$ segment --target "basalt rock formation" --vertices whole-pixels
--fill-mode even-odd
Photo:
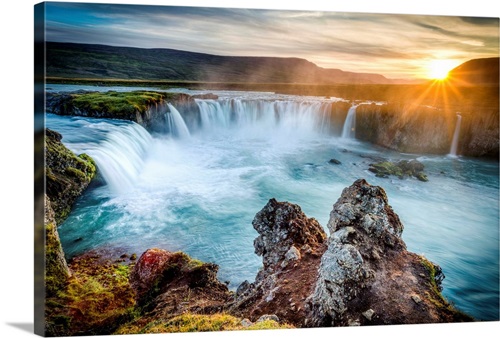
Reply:
[[[308,299],[308,310],[307,317],[311,326],[337,326],[452,322],[473,320],[455,309],[440,295],[440,284],[444,276],[440,268],[423,257],[407,251],[401,236],[404,227],[399,218],[388,203],[388,199],[382,187],[372,186],[362,179],[345,189],[338,201],[334,204],[328,224],[329,231],[328,248],[322,257],[314,291]]]
[[[454,132],[456,127],[457,113],[461,114],[462,118],[458,148],[458,154],[467,156],[499,158],[499,137],[498,102],[495,108],[492,103],[485,107],[465,102],[462,106],[456,106],[452,112],[426,106],[419,106],[395,104],[389,104],[380,105],[372,104],[363,104],[358,106],[356,113],[356,138],[401,152],[412,153],[449,154]]]
[[[249,318],[253,321],[265,314],[274,314],[282,321],[292,324],[297,327],[306,326],[305,318],[305,300],[312,292],[316,279],[321,256],[326,249],[325,242],[327,237],[320,224],[313,218],[308,218],[302,211],[299,206],[286,202],[281,202],[271,199],[262,210],[257,213],[252,223],[259,236],[255,239],[254,244],[256,254],[263,257],[263,269],[258,273],[254,283],[245,282],[237,288],[235,304],[231,308],[231,312],[241,316]]]
[[[235,301],[229,311],[235,315],[253,320],[266,313],[276,315],[280,321],[299,327],[316,327],[387,324],[430,323],[469,321],[473,319],[456,310],[442,297],[440,284],[444,276],[440,268],[423,257],[407,251],[402,237],[403,225],[388,203],[387,196],[382,188],[370,185],[362,178],[343,191],[342,195],[333,207],[328,224],[330,235],[328,239],[317,221],[306,216],[297,205],[271,199],[263,209],[256,214],[253,225],[259,234],[254,243],[256,254],[263,256],[263,267],[253,283],[245,282],[237,289]]]

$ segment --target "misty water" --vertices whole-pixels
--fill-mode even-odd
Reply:
[[[481,320],[499,320],[499,167],[498,162],[460,157],[401,154],[360,142],[348,136],[341,137],[342,125],[332,132],[328,109],[333,99],[273,95],[268,93],[218,92],[219,100],[197,100],[201,113],[201,125],[180,127],[178,134],[151,134],[134,122],[76,117],[64,117],[47,114],[46,126],[61,133],[66,146],[77,153],[87,153],[97,161],[103,184],[93,184],[78,201],[69,217],[59,228],[62,244],[68,258],[92,249],[113,248],[121,252],[140,254],[152,246],[174,251],[181,250],[198,259],[220,265],[219,278],[233,289],[245,280],[253,281],[261,264],[261,258],[254,253],[253,242],[257,235],[251,224],[256,213],[272,198],[298,204],[308,216],[316,218],[325,228],[332,208],[344,188],[361,178],[386,190],[389,202],[404,224],[403,238],[410,251],[423,255],[441,267],[446,277],[443,282],[443,295],[460,309]],[[430,182],[421,182],[415,179],[378,178],[367,169],[378,158],[392,160],[416,158],[424,164]],[[329,164],[332,157],[341,161],[340,165]],[[168,116],[172,124],[179,123],[178,117]]]

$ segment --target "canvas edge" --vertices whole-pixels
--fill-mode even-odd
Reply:
[[[45,185],[44,165],[45,161],[44,148],[44,124],[45,88],[45,3],[39,3],[34,6],[34,332],[36,335],[45,336],[45,284],[44,280],[45,268],[45,234],[44,219],[45,201],[44,197]]]

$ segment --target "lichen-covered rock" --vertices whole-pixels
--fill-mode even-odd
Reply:
[[[440,281],[444,278],[439,267],[421,257],[406,250],[406,246],[401,237],[403,225],[388,203],[387,196],[382,188],[368,184],[365,180],[361,179],[343,191],[341,196],[333,207],[328,225],[331,235],[328,241],[328,248],[322,257],[315,288],[308,300],[308,323],[312,326],[334,326],[392,324],[429,323],[467,321],[472,319],[459,312],[447,303],[440,293]],[[422,300],[416,304],[415,299]]]
[[[315,219],[307,217],[302,211],[299,206],[286,202],[279,202],[272,198],[262,210],[257,213],[252,223],[253,227],[260,235],[255,239],[254,244],[256,254],[263,257],[263,264],[265,270],[271,269],[284,260],[286,254],[292,246],[301,247],[304,245],[316,245],[323,242],[326,238],[326,234],[321,226]]]
[[[62,136],[53,130],[45,129],[45,178],[46,184],[44,217],[45,237],[45,264],[44,277],[47,296],[53,295],[64,287],[71,273],[66,262],[58,234],[57,227],[68,215],[74,202],[81,194],[96,174],[96,168],[92,159],[84,154],[77,156],[64,146],[61,142]]]
[[[297,205],[286,202],[281,202],[271,199],[262,210],[257,213],[252,223],[259,235],[254,241],[255,253],[263,257],[263,269],[257,274],[254,284],[246,281],[239,286],[236,293],[236,302],[231,308],[232,312],[240,316],[247,317],[254,321],[263,315],[271,313],[276,315],[281,319],[298,327],[305,326],[304,300],[311,294],[317,275],[320,258],[325,249],[326,234],[320,224],[313,218],[308,218]]]
[[[61,141],[62,135],[55,131],[46,128],[45,135],[45,167],[46,193],[50,200],[54,213],[55,220],[58,225],[67,217],[75,201],[87,187],[96,174],[97,169],[94,161],[87,154],[82,154],[78,156],[65,147]]]

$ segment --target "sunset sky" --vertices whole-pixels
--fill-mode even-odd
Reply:
[[[452,68],[470,59],[499,56],[499,18],[476,18],[472,17],[432,16],[303,11],[239,9],[187,7],[142,6],[107,4],[109,5],[48,2],[46,12],[47,28],[46,35],[47,41],[89,43],[147,48],[169,48],[220,55],[297,57],[309,60],[324,68],[336,68],[348,71],[378,73],[390,78],[424,78],[429,76],[429,69],[435,60],[448,60],[443,65]]]

